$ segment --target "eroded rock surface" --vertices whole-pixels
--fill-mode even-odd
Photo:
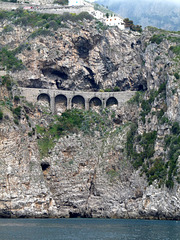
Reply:
[[[28,47],[23,48],[16,56],[23,61],[26,69],[9,73],[21,87],[46,88],[70,90],[97,91],[104,89],[117,87],[121,90],[139,90],[146,91],[139,99],[125,105],[120,109],[111,109],[113,114],[113,127],[106,136],[97,130],[93,135],[85,134],[81,131],[65,135],[58,139],[54,139],[54,147],[50,149],[47,156],[40,156],[37,141],[44,135],[36,133],[36,125],[43,126],[47,129],[54,120],[47,105],[37,105],[33,108],[21,98],[18,103],[13,100],[12,96],[18,95],[18,87],[14,86],[10,94],[5,86],[1,87],[0,98],[3,102],[2,106],[4,117],[0,124],[0,216],[7,217],[105,217],[132,218],[180,219],[180,188],[177,177],[173,175],[174,183],[173,188],[168,188],[165,183],[160,185],[156,178],[149,182],[146,173],[142,171],[144,165],[134,169],[133,163],[137,159],[127,155],[127,134],[130,129],[131,122],[136,122],[137,126],[135,139],[133,145],[137,155],[144,150],[140,140],[144,133],[155,131],[157,135],[154,145],[152,161],[148,163],[150,169],[157,158],[163,158],[164,163],[168,162],[168,155],[169,147],[165,145],[165,138],[171,134],[173,121],[179,121],[179,84],[174,75],[179,65],[173,63],[174,53],[169,49],[176,44],[166,38],[159,44],[151,43],[150,39],[153,35],[155,30],[145,29],[142,34],[131,32],[123,32],[115,28],[111,28],[105,31],[97,30],[94,23],[86,21],[79,23],[67,22],[68,28],[60,28],[54,32],[52,36],[30,38],[30,36],[34,30],[30,27],[24,28],[16,26],[12,32],[3,33],[3,27],[8,24],[5,20],[2,24],[0,39],[1,47],[6,46],[12,49],[26,42]],[[20,125],[14,123],[15,114],[12,109],[22,105],[22,113],[18,120]],[[178,177],[179,171],[179,156],[176,162]],[[163,116],[164,120],[160,121]]]

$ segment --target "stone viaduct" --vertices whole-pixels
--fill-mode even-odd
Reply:
[[[116,108],[119,108],[135,94],[135,91],[110,92],[89,92],[73,91],[69,91],[50,89],[27,88],[20,88],[21,93],[21,97],[22,96],[26,97],[26,100],[33,103],[39,102],[40,103],[44,103],[51,108],[52,113],[56,113],[64,111],[67,109],[76,108],[84,109],[87,110],[95,108],[101,108],[110,107],[112,106]]]

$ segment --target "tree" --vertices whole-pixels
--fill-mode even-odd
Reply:
[[[106,13],[106,17],[109,18],[109,13]]]
[[[142,31],[142,26],[138,25],[134,25],[133,21],[128,18],[126,18],[124,19],[125,27],[125,28],[129,28],[133,31],[143,32]]]

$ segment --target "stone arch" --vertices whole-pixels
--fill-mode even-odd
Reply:
[[[72,100],[72,108],[83,109],[85,108],[85,101],[84,97],[80,96],[81,95],[77,95],[73,97]]]
[[[90,109],[94,109],[98,108],[98,110],[101,106],[102,108],[102,103],[101,99],[100,99],[97,97],[93,97],[89,102],[89,107]]]
[[[45,107],[50,107],[50,96],[48,94],[42,93],[43,94],[39,94],[37,98],[38,103],[41,103],[39,104]]]
[[[66,111],[67,107],[67,97],[65,95],[61,94],[60,94],[56,96],[55,99],[55,111],[58,115],[58,113],[62,113],[62,112]]]
[[[106,107],[118,106],[118,102],[116,98],[115,97],[111,97],[107,99],[106,103]]]

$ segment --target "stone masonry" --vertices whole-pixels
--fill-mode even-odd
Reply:
[[[54,114],[55,108],[56,100],[58,96],[63,96],[65,100],[65,102],[67,109],[71,109],[72,107],[73,100],[74,98],[78,98],[84,102],[84,106],[87,111],[90,107],[90,102],[94,100],[97,100],[97,105],[99,105],[103,107],[103,108],[108,106],[109,105],[113,104],[117,105],[118,109],[124,103],[130,99],[135,93],[135,91],[110,92],[90,92],[70,91],[45,89],[27,88],[20,88],[21,92],[21,96],[22,96],[26,97],[27,101],[34,103],[35,103],[44,96],[50,104],[51,110]]]

